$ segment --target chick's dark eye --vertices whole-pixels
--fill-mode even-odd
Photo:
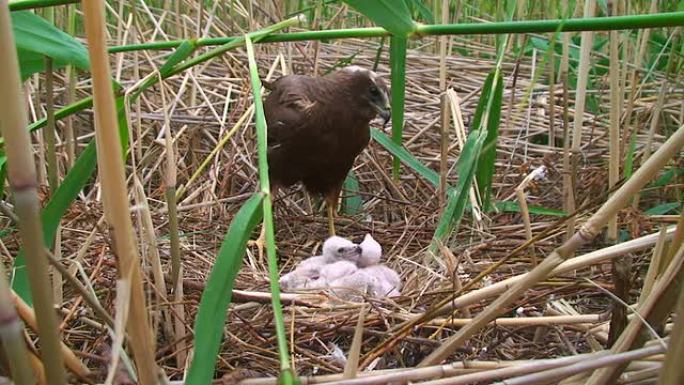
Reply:
[[[338,251],[338,253],[340,253],[344,252],[344,248],[340,248],[336,251]]]
[[[373,95],[378,95],[380,92],[376,85],[372,85],[369,90],[369,92]]]

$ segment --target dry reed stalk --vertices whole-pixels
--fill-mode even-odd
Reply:
[[[0,58],[2,62],[0,74],[0,87],[3,91],[0,104],[0,130],[5,142],[4,148],[7,158],[7,177],[14,197],[15,211],[19,219],[19,231],[25,252],[30,287],[35,310],[38,316],[38,333],[41,344],[40,354],[45,360],[45,370],[50,383],[58,385],[64,383],[64,365],[60,351],[60,343],[48,268],[44,250],[43,233],[39,214],[40,206],[37,190],[36,168],[32,153],[30,136],[27,130],[27,119],[21,87],[17,56],[7,0],[0,0]]]
[[[24,340],[24,328],[21,321],[18,316],[11,299],[12,293],[7,281],[4,266],[0,263],[0,319],[2,320],[0,324],[0,340],[2,343],[2,348],[7,356],[3,357],[8,361],[12,380],[16,385],[32,385],[35,381],[31,366],[28,361],[29,353]]]
[[[367,309],[364,305],[360,310],[353,337],[351,346],[349,350],[347,361],[344,369],[343,376],[345,380],[356,378],[357,374],[363,339],[364,323]]]
[[[674,317],[675,322],[668,346],[668,349],[663,369],[660,372],[658,385],[675,385],[684,383],[684,367],[682,364],[684,357],[684,325],[681,324],[684,322],[684,290],[680,289],[676,309],[676,313]]]
[[[650,34],[650,29],[643,29],[639,31],[640,39],[638,49],[635,53],[634,60],[634,65],[630,74],[629,87],[630,85],[630,93],[627,102],[627,106],[624,112],[623,140],[622,143],[621,152],[624,156],[623,162],[628,157],[626,146],[630,141],[633,134],[634,134],[632,126],[632,114],[634,110],[637,94],[639,78],[638,72],[641,66],[641,62],[646,52]],[[651,2],[648,14],[657,12],[658,2]]]
[[[645,300],[650,294],[653,286],[662,268],[663,263],[662,263],[666,240],[666,226],[661,225],[660,234],[653,251],[648,270],[643,282],[639,298],[637,302],[641,306]]]
[[[165,85],[160,83],[162,106],[164,117],[164,127],[165,163],[163,179],[165,195],[168,211],[169,222],[171,265],[171,283],[174,290],[174,308],[175,318],[174,329],[169,324],[169,330],[174,330],[174,339],[177,343],[176,363],[178,367],[185,367],[187,356],[185,309],[183,302],[183,272],[180,245],[177,208],[176,188],[177,182],[177,174],[174,148],[171,133],[171,128],[169,114],[166,102]]]
[[[525,233],[528,240],[532,239],[532,233],[530,217],[529,211],[527,203],[527,198],[525,194],[525,188],[534,180],[542,174],[546,172],[546,168],[543,166],[538,168],[537,168],[528,174],[523,180],[515,189],[516,195],[519,203],[524,224],[525,228]],[[533,264],[536,265],[537,263],[536,256],[533,260]]]
[[[439,40],[439,88],[441,92],[446,91],[446,76],[447,72],[446,61],[447,50],[449,43],[449,36],[443,35],[438,38]],[[442,24],[448,24],[449,16],[449,0],[441,0],[441,20]],[[435,7],[437,3],[435,0]]]
[[[571,167],[563,170],[569,175],[568,184],[564,186],[566,193],[566,205],[564,206],[567,212],[574,212],[576,207],[575,192],[579,162],[581,151],[582,130],[584,122],[584,115],[586,103],[586,89],[588,80],[590,63],[590,56],[593,43],[593,32],[589,31],[585,31],[581,33],[581,41],[577,80],[577,85],[575,95],[575,111],[573,121],[573,129],[571,149],[569,154],[570,160],[566,162],[564,159],[564,165],[567,164]],[[583,18],[592,18],[595,12],[596,0],[585,0]],[[575,217],[568,219],[566,227],[567,234],[573,234],[575,231]]]
[[[128,331],[141,385],[149,385],[157,383],[157,371],[154,354],[155,350],[155,342],[151,334],[147,311],[145,305],[142,276],[140,269],[140,260],[133,237],[132,222],[130,218],[124,173],[113,92],[111,87],[109,66],[105,39],[104,8],[101,2],[87,2],[83,4],[84,21],[91,63],[95,112],[97,153],[106,216],[110,225],[118,262],[118,272],[120,277],[130,285],[130,316],[127,321]]]
[[[46,145],[45,151],[47,163],[48,189],[50,197],[58,189],[59,179],[58,163],[56,149],[56,128],[54,112],[54,84],[53,62],[51,58],[45,56],[45,86],[46,116],[47,122],[44,130],[44,134]],[[56,305],[61,306],[63,299],[63,292],[62,279],[61,274],[50,267],[50,275],[52,279],[52,283],[53,297]],[[61,260],[61,230],[58,224],[55,238],[53,242],[55,256]]]
[[[129,284],[130,281],[125,279],[118,279],[116,286],[116,298],[115,303],[117,311],[115,321],[115,326],[113,331],[114,335],[111,345],[111,359],[104,385],[112,385],[115,377],[119,369],[119,362],[123,349],[123,344],[126,338],[126,325],[129,319],[131,288]]]
[[[497,318],[490,322],[490,325],[505,326],[530,326],[553,325],[576,324],[593,324],[605,321],[605,316],[598,314],[584,314],[582,315],[541,316],[531,317],[525,317],[507,318],[505,317]],[[464,326],[472,322],[472,318],[436,318],[426,323],[428,325],[441,326],[445,324],[459,327]]]
[[[74,116],[69,115],[65,121],[65,136],[67,167],[70,168],[74,165],[76,150],[75,152],[76,142],[74,128]],[[68,105],[75,102],[75,96],[77,79],[76,68],[72,65],[66,66],[67,88],[65,103]],[[75,35],[76,19],[76,12],[75,5],[72,4],[67,6],[67,13],[68,17],[67,26],[67,33],[73,36]]]
[[[448,166],[448,157],[449,137],[448,132],[450,117],[450,112],[449,99],[447,94],[443,93],[440,98],[441,120],[439,127],[440,137],[440,158],[439,177],[440,175],[438,191],[439,206],[444,209],[446,202],[446,197]]]
[[[598,368],[619,364],[623,364],[635,360],[646,358],[650,356],[664,352],[666,348],[660,344],[627,352],[606,355],[599,357],[593,357],[571,365],[529,374],[515,378],[507,379],[505,383],[508,385],[539,385],[548,384],[576,374],[586,372]]]
[[[154,224],[143,186],[135,176],[133,180],[136,201],[136,205],[140,207],[139,214],[141,223],[140,226],[141,237],[144,241],[146,247],[146,251],[145,255],[149,261],[150,269],[152,273],[156,297],[156,304],[160,310],[164,333],[169,340],[174,340],[173,325],[171,317],[166,307],[169,303],[167,296],[167,286],[165,280],[161,259],[159,253],[159,246],[156,237]],[[156,331],[157,325],[155,321],[154,325]]]
[[[620,87],[619,36],[618,30],[609,32],[610,67],[609,74],[610,102],[610,108],[609,117],[610,121],[609,136],[609,163],[608,188],[610,189],[617,184],[620,177],[620,139],[619,135],[621,111],[620,112],[622,91]],[[606,235],[607,239],[612,242],[616,242],[618,234],[617,215],[610,218]],[[616,15],[619,14],[619,1],[614,1],[612,7],[612,14]]]
[[[546,277],[555,268],[570,257],[579,247],[594,239],[606,224],[610,216],[626,205],[631,197],[651,179],[684,145],[684,125],[679,130],[675,132],[661,148],[612,196],[598,210],[573,236],[572,238],[556,249],[539,265],[528,274],[525,279],[518,283],[503,295],[487,306],[479,315],[475,317],[472,323],[460,330],[440,347],[422,361],[418,366],[425,367],[443,361],[456,349],[464,344],[466,340],[473,335],[498,315],[505,311],[507,307],[527,290]]]

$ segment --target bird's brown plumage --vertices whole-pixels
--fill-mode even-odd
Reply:
[[[284,76],[271,83],[264,83],[271,92],[266,98],[264,105],[268,130],[268,152],[269,174],[274,187],[286,187],[301,181],[309,193],[324,195],[329,205],[336,201],[345,177],[353,165],[355,159],[367,145],[370,137],[369,123],[379,112],[386,120],[389,116],[389,93],[385,84],[372,72],[353,65],[323,77],[296,75]]]

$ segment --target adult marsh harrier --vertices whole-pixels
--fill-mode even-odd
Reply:
[[[272,92],[265,98],[264,106],[268,130],[268,152],[269,174],[272,185],[272,191],[301,182],[309,193],[322,195],[326,202],[330,236],[335,234],[333,217],[342,185],[356,158],[368,144],[370,139],[369,122],[379,114],[386,123],[390,116],[389,93],[387,86],[374,72],[357,66],[350,66],[321,77],[298,75],[284,76],[270,83],[264,81],[264,86]]]

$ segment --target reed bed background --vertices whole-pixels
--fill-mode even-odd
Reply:
[[[154,383],[160,373],[170,382],[266,384],[281,382],[360,384],[400,382],[460,384],[475,383],[538,384],[681,383],[681,316],[684,312],[680,292],[684,231],[682,208],[684,120],[683,2],[538,2],[407,1],[400,6],[386,0],[371,3],[408,14],[425,25],[387,23],[363,1],[97,2],[88,9],[58,1],[1,3],[4,15],[11,9],[25,95],[3,94],[0,210],[0,250],[12,292],[0,285],[0,299],[12,299],[14,307],[0,306],[16,333],[0,335],[7,352],[2,358],[3,373],[22,385],[32,382],[18,364],[29,362],[37,382]],[[264,172],[263,110],[254,98],[262,80],[292,73],[322,75],[350,63],[374,69],[393,86],[392,128],[373,123],[371,144],[357,160],[344,188],[337,232],[358,242],[369,232],[383,245],[385,262],[400,273],[405,286],[399,299],[345,303],[323,292],[279,294],[275,274],[289,272],[298,261],[317,252],[328,231],[319,202],[295,187],[271,198]],[[433,36],[435,19],[445,24],[676,12],[658,28],[603,32]],[[391,32],[391,39],[372,29],[373,37],[261,43],[279,33],[373,26],[364,13]],[[9,110],[24,107],[30,120],[34,164],[13,173],[12,129],[21,131],[27,123],[8,125]],[[246,244],[270,218],[271,204],[275,215],[265,257]],[[47,6],[34,12],[77,39],[46,43],[45,25],[23,9]],[[22,195],[35,186],[42,222],[25,216]],[[27,276],[36,261],[51,262],[51,283],[45,272]],[[21,25],[38,31],[36,41],[25,40]],[[49,326],[49,303],[55,303],[57,325]],[[47,310],[29,294],[43,290]],[[24,60],[33,45],[38,60]],[[203,38],[232,36],[233,40],[210,41]],[[20,232],[27,220],[34,231]],[[29,332],[22,336],[18,316]],[[117,144],[107,155],[103,146]]]

